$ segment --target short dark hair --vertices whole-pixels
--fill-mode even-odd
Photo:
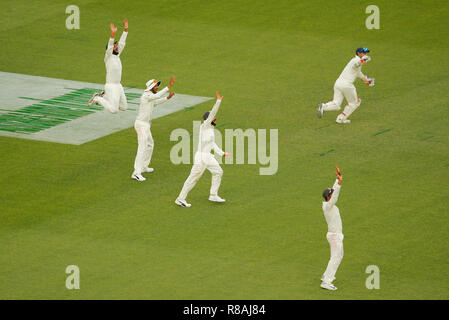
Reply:
[[[203,116],[203,120],[206,121],[208,119],[210,112],[211,111],[208,111],[204,113]]]

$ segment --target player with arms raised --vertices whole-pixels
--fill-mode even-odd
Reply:
[[[189,176],[185,182],[181,191],[178,197],[175,201],[176,204],[183,207],[189,207],[192,205],[186,202],[186,198],[189,192],[196,184],[206,169],[210,171],[212,175],[212,182],[211,184],[209,200],[215,202],[225,202],[225,200],[218,196],[218,191],[221,181],[223,171],[216,159],[211,153],[212,150],[219,155],[225,157],[230,156],[230,154],[220,149],[215,142],[214,128],[216,125],[216,115],[223,97],[219,95],[217,90],[216,95],[217,100],[211,111],[206,112],[203,116],[204,122],[200,126],[198,146],[198,150],[195,154],[194,163]]]
[[[335,279],[335,275],[343,257],[343,242],[342,223],[339,210],[336,205],[339,195],[342,182],[342,174],[338,166],[336,164],[336,180],[332,188],[325,189],[322,194],[325,201],[323,201],[322,206],[323,212],[328,226],[328,230],[326,237],[330,246],[331,256],[327,268],[322,276],[321,281],[322,279],[321,287],[328,290],[338,290],[332,283]]]
[[[167,101],[172,98],[175,94],[174,92],[170,92],[168,96],[163,97],[169,90],[176,80],[172,75],[169,85],[158,92],[161,81],[153,79],[148,81],[146,84],[146,88],[143,93],[140,99],[140,104],[137,117],[134,124],[134,127],[136,131],[138,140],[138,149],[134,164],[134,171],[130,177],[138,181],[144,181],[147,179],[142,176],[142,172],[153,172],[154,169],[148,167],[151,161],[154,145],[154,141],[151,132],[151,123],[154,107]]]
[[[100,104],[107,110],[112,113],[116,113],[120,110],[125,110],[128,108],[127,101],[123,88],[121,84],[122,66],[120,56],[124,49],[128,32],[128,20],[124,19],[124,31],[121,36],[119,42],[115,41],[115,35],[117,31],[117,26],[116,28],[112,22],[110,25],[111,34],[107,46],[104,60],[106,67],[106,79],[105,90],[98,93],[94,93],[88,103],[89,107],[95,104]]]

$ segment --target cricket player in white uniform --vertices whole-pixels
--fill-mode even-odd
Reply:
[[[337,178],[332,188],[328,188],[323,191],[323,197],[325,201],[322,203],[322,207],[326,221],[328,225],[328,231],[326,237],[329,243],[331,255],[327,268],[321,278],[322,282],[321,287],[328,290],[338,290],[332,283],[335,279],[335,275],[343,257],[344,252],[343,249],[343,242],[342,223],[339,210],[336,204],[338,199],[342,181],[342,174],[337,165],[336,167],[336,176]]]
[[[372,59],[366,54],[369,52],[368,48],[358,48],[356,51],[356,56],[350,60],[334,84],[334,96],[333,100],[325,104],[321,103],[318,104],[318,116],[320,119],[323,115],[324,111],[335,111],[340,109],[344,97],[348,103],[345,107],[342,113],[339,114],[336,120],[337,123],[344,124],[350,123],[349,116],[360,106],[361,100],[357,98],[357,94],[356,89],[353,83],[357,77],[361,79],[369,86],[374,86],[375,82],[375,78],[370,78],[362,73],[361,68],[362,66]]]
[[[153,110],[156,105],[166,102],[174,96],[175,92],[170,92],[168,96],[162,98],[169,90],[175,81],[174,76],[172,76],[169,85],[160,91],[157,90],[162,82],[153,79],[148,81],[146,84],[146,88],[143,93],[140,99],[140,104],[137,117],[134,124],[134,127],[137,133],[138,145],[137,153],[134,164],[134,171],[130,177],[138,181],[144,181],[147,179],[142,176],[142,172],[153,172],[154,169],[148,167],[151,161],[154,145],[154,141],[150,129]]]
[[[214,128],[216,125],[216,116],[223,97],[219,95],[218,90],[216,93],[217,101],[210,112],[206,112],[203,116],[204,121],[200,127],[199,134],[198,149],[194,157],[194,163],[189,176],[185,182],[181,191],[178,197],[175,201],[176,204],[183,207],[189,207],[192,205],[188,203],[187,204],[186,199],[189,192],[196,184],[206,169],[210,171],[212,175],[212,182],[211,184],[209,200],[215,202],[225,202],[225,200],[218,196],[218,191],[221,181],[223,171],[216,159],[211,153],[212,150],[220,156],[228,157],[230,154],[220,149],[215,142]]]
[[[120,56],[124,49],[128,32],[128,21],[124,19],[124,31],[122,34],[118,43],[114,40],[117,29],[112,22],[110,25],[111,35],[107,45],[104,61],[106,66],[106,79],[105,90],[98,93],[94,93],[87,104],[92,107],[95,104],[100,104],[107,110],[112,113],[116,113],[120,110],[125,110],[128,108],[127,101],[123,88],[121,84],[122,66]]]

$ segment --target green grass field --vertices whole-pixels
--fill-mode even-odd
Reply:
[[[217,88],[225,96],[217,118],[222,132],[227,128],[279,129],[279,171],[273,176],[259,176],[259,165],[223,165],[224,173],[220,193],[228,201],[220,206],[207,201],[211,174],[206,173],[189,195],[190,209],[180,208],[173,203],[192,166],[171,164],[169,154],[175,143],[168,138],[174,128],[192,129],[192,123],[213,106],[211,101],[153,121],[152,129],[155,145],[152,166],[156,169],[143,184],[130,179],[137,145],[134,127],[79,146],[0,137],[1,156],[0,193],[0,299],[449,299],[448,207],[446,194],[449,186],[448,48],[447,24],[449,11],[446,1],[333,1],[214,1],[50,1],[20,1],[3,2],[0,14],[0,71],[104,84],[105,72],[103,57],[111,20],[117,24],[121,34],[123,18],[129,18],[128,44],[121,58],[123,65],[122,85],[143,89],[147,79],[157,78],[167,82],[172,74],[176,75],[175,93],[213,97]],[[332,100],[334,81],[359,46],[370,47],[372,60],[362,71],[377,80],[373,89],[358,81],[356,85],[362,104],[351,117],[351,125],[335,125],[336,112],[327,112],[321,120],[316,117],[316,103]],[[342,214],[345,252],[335,283],[340,289],[333,293],[320,288],[320,278],[330,257],[326,237],[327,227],[321,208],[321,191],[333,183],[336,162],[344,173],[343,187],[338,205]],[[80,6],[80,30],[65,29],[65,8],[71,4]],[[81,290],[66,290],[66,266],[78,265],[81,273]],[[365,26],[367,4],[376,4],[380,9],[380,30],[368,30]],[[367,265],[380,267],[380,290],[368,290],[365,285]]]

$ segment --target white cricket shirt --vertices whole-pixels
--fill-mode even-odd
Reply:
[[[353,83],[357,77],[358,77],[362,79],[365,77],[361,71],[362,63],[361,64],[361,59],[357,56],[355,56],[355,57],[351,59],[345,67],[344,69],[337,80],[337,82],[340,82],[353,84]]]
[[[126,38],[128,33],[127,32],[123,32],[118,44],[119,55],[113,55],[114,39],[110,37],[104,59],[106,67],[106,84],[120,84],[121,81],[122,67],[121,61],[119,56],[121,55],[123,48],[124,50]]]
[[[214,127],[211,123],[214,119],[218,111],[221,101],[222,100],[217,100],[207,119],[201,124],[199,132],[198,152],[205,153],[211,153],[212,150],[220,156],[224,156],[224,151],[219,148],[215,142]]]
[[[160,104],[167,101],[167,97],[162,98],[163,95],[169,91],[168,86],[159,91],[155,94],[150,91],[144,91],[140,99],[140,103],[136,120],[142,121],[147,123],[151,122],[153,110],[155,105]]]
[[[338,180],[337,178],[333,186],[334,191],[330,200],[322,203],[322,207],[325,218],[328,225],[328,232],[338,233],[342,233],[342,223],[339,210],[337,206],[335,205],[338,199],[339,194],[341,186],[338,184]]]

